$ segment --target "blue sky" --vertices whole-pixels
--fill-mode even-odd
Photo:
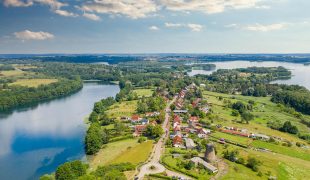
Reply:
[[[305,0],[89,0],[85,1],[81,0],[1,0],[0,11],[0,53],[308,53],[310,45],[310,0]]]

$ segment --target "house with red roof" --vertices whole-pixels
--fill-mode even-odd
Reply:
[[[135,127],[135,131],[133,135],[136,136],[140,136],[141,135],[146,131],[147,125],[136,125]]]
[[[181,136],[178,135],[174,137],[173,140],[173,146],[176,147],[184,147],[183,142],[183,140]]]

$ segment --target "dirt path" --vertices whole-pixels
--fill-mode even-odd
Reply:
[[[211,180],[216,180],[228,173],[228,169],[229,167],[227,163],[222,159],[219,159],[218,164],[218,172],[215,176],[210,179]]]

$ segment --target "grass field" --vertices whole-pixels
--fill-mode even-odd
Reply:
[[[240,152],[238,156],[244,158],[246,161],[248,157],[254,157],[263,163],[259,167],[259,171],[263,172],[263,177],[257,176],[257,172],[255,172],[243,165],[231,162],[226,160],[229,166],[229,172],[221,179],[268,179],[269,174],[283,180],[292,179],[310,179],[310,174],[308,173],[310,169],[310,165],[309,161],[294,157],[276,153],[268,152],[263,152],[237,147],[238,146],[229,145],[227,149],[229,150],[236,149]],[[216,143],[217,156],[221,156],[224,150],[223,145]]]
[[[146,141],[148,142],[144,142],[123,152],[121,155],[114,159],[111,163],[116,163],[129,162],[136,165],[142,162],[145,162],[147,159],[152,149],[154,141]]]
[[[17,85],[21,86],[34,87],[38,87],[40,85],[45,85],[57,82],[59,80],[55,79],[20,79],[15,82],[8,84],[11,85]]]
[[[132,91],[135,93],[137,93],[138,97],[142,97],[143,96],[148,97],[152,96],[153,92],[153,89],[136,89]]]
[[[252,141],[254,142],[250,144],[254,147],[266,148],[273,151],[274,152],[289,156],[302,159],[309,161],[310,161],[310,151],[301,148],[295,147],[288,147],[280,145],[270,143],[261,141]]]
[[[267,127],[267,122],[270,120],[278,120],[283,123],[286,121],[290,121],[297,126],[300,132],[308,132],[309,130],[307,126],[301,123],[299,119],[290,114],[281,111],[279,107],[274,103],[270,102],[270,97],[253,97],[238,95],[231,95],[219,93],[204,91],[204,97],[207,98],[208,102],[212,104],[212,110],[214,115],[218,116],[218,120],[214,122],[220,124],[227,126],[231,126],[241,128],[245,128],[252,132],[265,134],[267,135],[280,137],[289,141],[296,142],[301,142],[305,143],[306,142],[293,135],[275,130],[273,130]],[[234,122],[234,120],[240,120],[240,117],[235,117],[231,115],[231,109],[224,107],[224,102],[219,100],[219,96],[223,97],[224,99],[229,100],[233,103],[233,102],[240,101],[246,103],[250,100],[255,101],[255,105],[252,113],[255,115],[255,119],[248,124],[242,124]],[[303,116],[307,119],[310,119],[310,116]]]
[[[107,146],[99,151],[95,156],[91,156],[89,159],[89,162],[91,170],[93,170],[97,167],[101,165],[105,165],[109,164],[119,156],[123,154],[124,152],[128,151],[129,148],[132,148],[138,145],[137,139],[127,139],[125,140],[114,142],[107,144]]]
[[[214,132],[216,133],[212,133],[212,137],[213,136],[217,138],[223,138],[227,140],[228,140],[241,144],[245,145],[249,145],[253,140],[250,138],[243,137],[235,135],[228,134],[220,132]]]
[[[18,70],[11,70],[7,71],[0,71],[0,78],[1,76],[6,77],[18,76],[21,75],[26,74],[28,73]]]
[[[116,118],[118,119],[123,116],[131,117],[136,111],[137,105],[137,101],[126,101],[119,103],[115,103],[115,104],[111,106],[107,112],[108,116],[111,118]]]

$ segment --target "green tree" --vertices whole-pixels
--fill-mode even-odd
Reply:
[[[76,179],[81,176],[85,175],[86,173],[87,166],[80,161],[71,161],[73,162],[68,162],[61,165],[56,169],[55,176],[56,180],[67,180]]]
[[[85,139],[85,143],[86,153],[90,155],[97,153],[100,149],[103,143],[103,139],[102,134],[103,136],[100,125],[97,123],[92,123],[88,130],[87,131]]]

